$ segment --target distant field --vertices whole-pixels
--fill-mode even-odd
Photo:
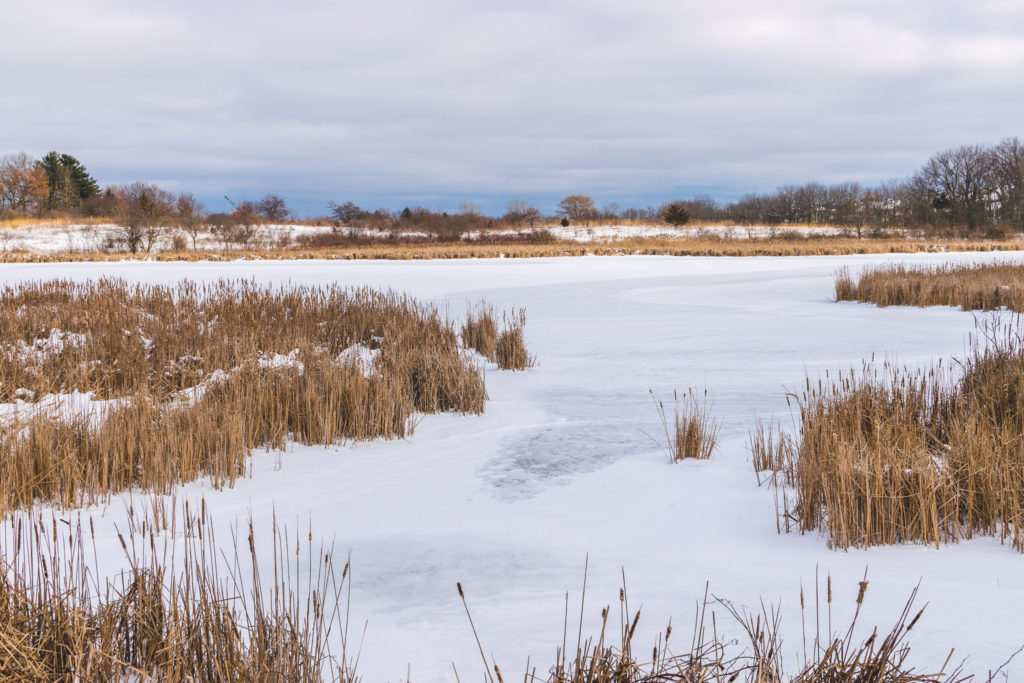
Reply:
[[[520,241],[433,243],[367,243],[344,246],[307,247],[303,246],[188,250],[162,250],[147,254],[78,249],[57,249],[50,251],[15,249],[0,251],[0,263],[40,263],[139,260],[156,261],[299,260],[402,260],[467,259],[634,255],[663,256],[837,256],[863,254],[1024,251],[1024,240],[984,240],[950,239],[926,240],[903,238],[792,237],[786,238],[723,238],[704,236],[682,236],[677,238],[659,237],[633,237],[621,239],[603,239],[586,242],[558,241],[535,243]]]
[[[602,255],[786,256],[965,251],[1011,251],[1024,249],[1024,238],[1013,236],[1003,239],[969,238],[926,238],[901,230],[865,232],[859,238],[854,230],[823,226],[788,226],[688,225],[682,228],[628,223],[619,225],[543,226],[534,229],[473,231],[456,240],[441,240],[437,235],[413,231],[391,232],[368,229],[333,229],[325,225],[293,224],[260,226],[242,242],[229,242],[207,229],[197,234],[193,250],[191,237],[167,228],[153,239],[152,249],[130,253],[118,245],[119,226],[99,220],[89,223],[15,221],[0,224],[0,262],[18,263],[139,259],[167,261],[288,259],[391,259],[402,260],[480,258],[510,258]]]

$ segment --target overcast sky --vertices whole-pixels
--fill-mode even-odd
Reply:
[[[809,1],[719,0],[530,0],[475,2],[467,0],[203,0],[0,0],[0,58],[5,67],[0,87],[0,153],[65,151],[78,157],[103,185],[142,179],[202,196],[210,209],[223,209],[225,193],[237,201],[277,191],[304,214],[323,214],[326,200],[353,200],[368,208],[414,204],[450,210],[467,199],[499,212],[509,198],[527,198],[547,212],[564,193],[584,192],[603,204],[642,205],[705,192],[723,200],[789,183],[851,179],[869,183],[910,174],[935,151],[966,143],[993,143],[1006,136],[1024,136],[1024,3],[1019,0]]]

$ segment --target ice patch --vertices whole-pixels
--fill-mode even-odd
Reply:
[[[482,470],[481,476],[493,486],[495,494],[499,499],[512,500],[531,498],[547,487],[570,482],[575,475],[596,471],[620,459],[655,449],[657,445],[634,425],[599,423],[574,423],[563,426],[553,426],[507,442],[502,447],[498,457],[489,462]]]

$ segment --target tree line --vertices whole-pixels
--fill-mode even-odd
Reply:
[[[683,225],[691,221],[743,225],[829,225],[856,229],[910,228],[951,235],[1024,231],[1024,142],[1013,136],[993,145],[967,145],[938,152],[910,177],[866,187],[856,182],[789,184],[769,193],[745,195],[734,202],[721,203],[707,195],[639,208],[621,208],[615,202],[599,208],[588,195],[572,194],[561,199],[553,216],[547,216],[524,199],[511,199],[502,215],[488,217],[477,203],[463,202],[454,213],[434,211],[421,207],[367,210],[350,201],[327,203],[328,214],[318,219],[333,227],[336,234],[352,236],[361,230],[430,235],[439,239],[457,239],[469,233],[496,228],[536,228],[558,222],[565,226],[615,223],[621,221]],[[224,245],[250,246],[263,226],[297,219],[282,196],[270,193],[258,200],[233,203],[231,212],[208,213],[191,193],[174,194],[152,184],[140,182],[101,188],[82,163],[69,154],[50,152],[38,160],[22,153],[0,157],[0,218],[57,215],[108,218],[119,226],[117,246],[133,252],[148,251],[172,229],[195,248],[199,234],[207,230]]]

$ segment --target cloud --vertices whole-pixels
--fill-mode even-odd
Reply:
[[[42,1],[5,8],[0,54],[8,68],[0,117],[0,151],[63,149],[79,156],[104,183],[146,179],[212,196],[280,192],[314,212],[328,199],[391,203],[419,197],[453,208],[459,199],[550,198],[576,190],[628,203],[705,189],[722,197],[804,180],[848,178],[868,182],[909,174],[933,152],[946,147],[1019,135],[1024,88],[1024,14],[1014,2],[955,3],[944,0],[772,2],[728,0],[712,4],[674,0],[507,2],[381,0],[273,2]]]

